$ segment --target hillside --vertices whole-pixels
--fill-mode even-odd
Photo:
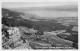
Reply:
[[[2,12],[3,18],[2,17],[3,21],[2,19],[3,24],[10,24],[12,26],[21,26],[34,27],[39,28],[37,29],[41,28],[46,27],[49,29],[53,30],[52,26],[53,27],[56,27],[56,29],[61,29],[63,28],[60,28],[61,26],[64,27],[63,29],[66,29],[66,27],[58,23],[55,23],[55,21],[49,21],[51,20],[47,21],[43,20],[44,21],[33,21],[26,19],[25,19],[19,15],[23,15],[24,17],[24,14],[12,11],[4,9],[2,10],[3,14]],[[5,12],[5,10],[6,10],[6,11]],[[31,15],[30,14],[30,16],[31,16]],[[26,17],[27,17],[27,16],[26,15]],[[6,20],[5,21],[5,19],[6,19]],[[7,22],[9,23],[6,23]],[[37,27],[37,26],[38,26],[39,27]]]
[[[25,26],[30,27],[31,25],[30,26],[30,21],[22,18],[20,15],[25,15],[22,13],[16,12],[5,9],[2,9],[2,17],[3,15],[2,20],[2,24],[5,24],[9,26]]]

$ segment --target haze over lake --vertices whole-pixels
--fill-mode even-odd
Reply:
[[[46,11],[48,10],[45,11],[41,10],[43,11],[39,10],[41,11],[38,10],[36,11],[26,11],[25,13],[35,14],[35,15],[43,17],[52,17],[50,18],[57,17],[77,17],[78,15],[78,13],[76,12],[64,11]]]

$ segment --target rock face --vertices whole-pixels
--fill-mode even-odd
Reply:
[[[3,46],[7,47],[9,49],[31,49],[29,46],[29,44],[27,40],[24,40],[27,42],[23,43],[23,39],[21,39],[21,37],[22,33],[21,35],[18,27],[10,27],[9,30],[7,30],[9,34],[9,38],[7,42],[2,44],[4,45]],[[2,47],[5,49],[7,48]]]

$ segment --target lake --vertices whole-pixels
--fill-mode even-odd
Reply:
[[[24,13],[28,13],[32,14],[43,17],[49,17],[53,18],[58,17],[77,17],[78,16],[78,12],[76,11],[53,11],[41,10],[36,10],[38,11],[34,10],[36,11],[32,10],[34,11],[27,11]]]

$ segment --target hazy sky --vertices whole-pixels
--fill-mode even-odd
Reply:
[[[25,7],[40,7],[49,6],[53,6],[66,5],[77,5],[77,2],[72,1],[74,2],[69,1],[71,2],[4,2],[2,3],[2,7],[8,8],[12,8]]]
[[[50,12],[46,11],[46,12],[43,12],[43,11],[38,11],[37,13],[36,11],[33,12],[34,11],[30,12],[30,15],[31,13],[39,16],[42,16],[42,17],[77,17],[78,16],[78,13],[77,13],[78,11],[75,11],[73,10],[73,11],[70,11],[69,8],[70,7],[70,9],[75,9],[75,7],[74,7],[76,5],[77,7],[78,3],[77,0],[53,0],[54,2],[3,2],[2,5],[3,8],[19,8],[19,7],[22,7],[23,8],[23,7],[45,7],[45,6],[65,6],[65,7],[61,7],[57,9],[63,8],[63,11],[61,10],[61,11],[58,10],[58,11],[55,12],[54,8],[53,11],[49,11]],[[68,5],[66,6],[66,5]],[[68,8],[67,7],[68,6]],[[47,1],[47,0],[46,0]],[[70,6],[69,5],[70,5]],[[33,8],[32,9],[33,9]],[[67,9],[67,10],[66,10]],[[21,10],[20,10],[21,11]],[[68,11],[69,10],[69,11]],[[74,11],[74,12],[73,12]]]

